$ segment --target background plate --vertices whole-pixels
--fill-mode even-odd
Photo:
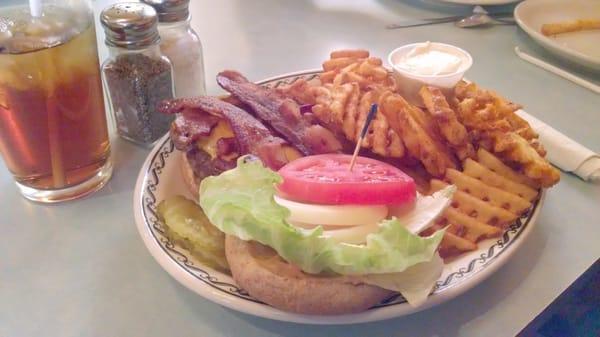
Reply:
[[[460,4],[473,5],[501,5],[513,3],[517,2],[522,0],[438,0],[436,1],[444,2]]]
[[[600,71],[600,29],[560,34],[555,37],[544,36],[541,32],[541,24],[589,18],[600,19],[600,1],[596,0],[527,0],[516,6],[514,14],[517,23],[529,36],[550,52],[569,61],[595,69]]]
[[[169,241],[164,235],[164,225],[157,217],[156,208],[159,202],[168,197],[179,194],[191,198],[180,172],[180,152],[175,150],[169,136],[165,135],[150,153],[140,171],[135,187],[133,205],[135,218],[138,230],[147,248],[160,265],[173,277],[188,288],[207,299],[234,310],[261,317],[283,321],[314,324],[347,324],[382,320],[397,317],[422,310],[449,300],[467,291],[487,278],[508,260],[531,232],[543,201],[545,194],[544,192],[529,212],[515,222],[501,237],[480,242],[478,250],[460,255],[445,265],[444,270],[433,292],[424,305],[417,308],[411,306],[400,296],[393,297],[362,313],[332,316],[299,315],[282,311],[260,302],[238,287],[230,276],[214,270],[204,265],[192,257],[188,252]],[[298,72],[275,77],[259,82],[267,86],[276,87],[285,83],[290,83],[299,78],[312,79],[317,78],[318,70]]]

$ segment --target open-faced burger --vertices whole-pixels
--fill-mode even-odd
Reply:
[[[227,235],[225,241],[227,261],[235,281],[257,299],[283,310],[307,314],[339,314],[363,311],[399,292],[413,305],[421,305],[430,293],[443,268],[443,263],[436,251],[444,232],[439,231],[428,237],[419,236],[449,204],[453,190],[452,186],[431,196],[418,196],[412,179],[394,166],[372,159],[359,157],[352,171],[348,169],[351,156],[339,154],[304,157],[290,162],[277,172],[267,168],[258,160],[248,156],[239,159],[236,167],[217,176],[205,178],[201,183],[199,203],[211,223]]]

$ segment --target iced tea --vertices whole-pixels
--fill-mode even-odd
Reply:
[[[25,9],[0,9],[0,17],[23,18],[0,23],[0,150],[7,166],[14,176],[18,184],[39,190],[57,190],[72,187],[85,182],[110,165],[109,158],[110,151],[99,68],[94,27],[91,18],[81,17],[64,8],[47,7],[42,18],[29,18]]]

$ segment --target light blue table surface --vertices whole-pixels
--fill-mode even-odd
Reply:
[[[105,188],[88,198],[60,205],[48,206],[31,203],[20,197],[8,171],[0,164],[0,337],[41,336],[374,336],[511,336],[520,330],[600,256],[600,186],[587,183],[569,174],[563,174],[561,182],[549,192],[537,225],[526,243],[505,266],[483,283],[461,296],[438,307],[405,317],[382,322],[349,326],[304,326],[257,318],[220,307],[189,291],[163,271],[146,250],[136,230],[132,210],[132,193],[138,171],[149,151],[116,138],[113,133],[114,176]],[[363,47],[384,58],[395,46],[418,41],[431,40],[454,44],[469,51],[476,61],[466,76],[484,86],[493,88],[526,107],[527,111],[595,151],[600,151],[600,96],[518,59],[513,52],[514,45],[593,80],[600,80],[599,76],[561,62],[544,52],[515,25],[466,30],[446,24],[389,31],[383,25],[407,19],[469,12],[471,8],[416,0],[314,0],[310,1],[274,0],[192,0],[193,25],[203,40],[209,93],[220,92],[213,78],[221,69],[236,69],[255,80],[286,72],[318,67],[332,49],[346,47]],[[100,0],[95,2],[97,13],[112,1]]]

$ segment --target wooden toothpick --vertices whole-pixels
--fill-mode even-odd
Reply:
[[[349,171],[352,171],[354,165],[363,141],[366,135],[370,125],[372,121],[376,114],[378,108],[377,104],[373,103],[371,107],[361,131],[360,136],[355,147],[354,151],[349,167]]]

